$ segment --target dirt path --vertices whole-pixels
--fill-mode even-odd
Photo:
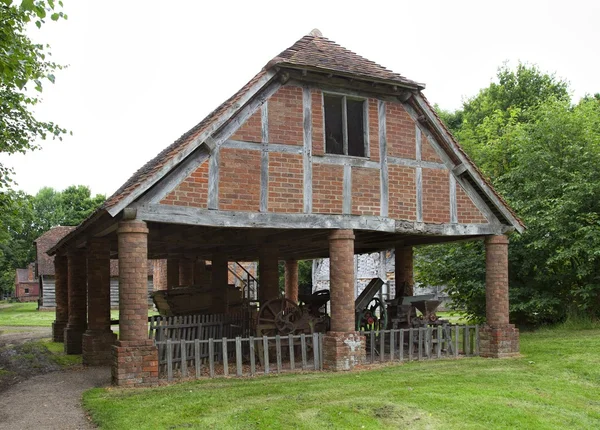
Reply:
[[[87,368],[79,367],[70,370],[54,372],[33,377],[10,388],[2,394],[2,400],[0,404],[0,429],[4,430],[37,429],[91,429],[95,428],[86,417],[81,407],[81,397],[83,392],[89,388],[107,385],[110,381],[110,368]]]
[[[2,326],[0,329],[0,347],[12,343],[22,343],[31,340],[52,337],[51,328],[47,327],[32,327],[28,326],[18,327],[17,326],[11,327]]]

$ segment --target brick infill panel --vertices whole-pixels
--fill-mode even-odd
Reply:
[[[153,340],[142,340],[138,341],[118,341],[112,347],[112,364],[111,368],[112,378],[112,384],[124,387],[146,387],[158,385],[158,349],[154,344]]]

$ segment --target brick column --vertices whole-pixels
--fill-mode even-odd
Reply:
[[[179,259],[171,258],[167,258],[167,290],[179,286]]]
[[[68,261],[66,256],[56,254],[54,258],[55,278],[55,291],[56,313],[56,318],[52,325],[53,341],[56,342],[64,342],[64,331],[67,325],[69,313],[68,308]]]
[[[299,302],[298,301],[298,260],[287,260],[285,263],[285,297],[295,303]]]
[[[412,246],[406,246],[401,242],[395,245],[395,297],[408,296],[414,296],[413,258],[413,250]]]
[[[147,386],[158,385],[158,352],[153,340],[148,339],[148,331],[147,318],[148,313],[147,296],[147,242],[148,230],[145,222],[133,220],[120,222],[117,232],[118,238],[119,270],[119,306],[120,314],[119,339],[113,347],[112,380],[114,385],[127,386]]]
[[[116,336],[111,330],[110,321],[110,241],[105,238],[93,238],[88,241],[87,258],[87,275],[88,289],[87,293],[88,307],[88,327],[82,338],[83,353],[82,360],[85,365],[111,365],[111,347],[116,340]]]
[[[261,304],[269,300],[280,297],[279,286],[278,259],[278,249],[276,245],[272,244],[262,244],[259,253],[259,266],[258,270],[259,278],[259,300]]]
[[[181,258],[179,261],[179,285],[186,286],[194,286],[194,260],[187,258]]]
[[[87,327],[87,296],[86,253],[86,249],[77,249],[68,252],[67,256],[68,264],[68,298],[69,316],[68,323],[64,331],[64,350],[66,354],[82,354],[82,337]]]
[[[365,361],[365,338],[355,331],[354,291],[355,284],[354,273],[354,234],[352,230],[334,230],[329,237],[331,312],[331,330],[323,338],[323,365],[325,369],[337,371],[344,370],[349,370]]]
[[[480,331],[480,356],[496,358],[519,355],[519,332],[514,325],[509,324],[509,297],[508,266],[508,237],[504,235],[489,236],[485,239],[486,255],[486,324]]]

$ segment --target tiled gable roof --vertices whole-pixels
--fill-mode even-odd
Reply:
[[[322,36],[318,30],[313,30],[310,34],[302,38],[289,48],[285,50],[267,64],[267,68],[276,65],[312,69],[355,77],[361,77],[367,80],[377,80],[394,82],[400,85],[405,85],[420,89],[425,88],[424,84],[418,83],[390,70],[351,51]]]
[[[59,242],[62,238],[75,229],[75,226],[58,226],[52,228],[44,233],[34,241],[36,245],[37,273],[39,275],[54,275],[54,259],[45,253],[47,251]]]

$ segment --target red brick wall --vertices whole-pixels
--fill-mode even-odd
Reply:
[[[450,222],[449,179],[449,171],[440,169],[432,169],[424,168],[422,171],[422,181],[423,187],[422,191],[423,201],[423,221],[431,223],[445,223]]]
[[[219,209],[223,210],[258,211],[260,199],[260,165],[261,155],[260,151],[236,149],[221,148],[220,153],[220,162],[219,173],[220,177],[219,188]]]
[[[322,91],[316,89],[312,89],[311,91],[312,127],[312,145],[313,155],[323,155],[325,150],[324,147],[324,121],[323,106]]]
[[[247,119],[237,131],[232,135],[230,139],[235,140],[245,141],[252,142],[262,142],[262,130],[261,109],[259,108],[251,117]]]
[[[426,136],[422,134],[422,138],[421,157],[423,161],[439,162],[443,162],[434,149],[429,140]]]
[[[313,213],[328,213],[341,214],[343,209],[343,166],[333,165],[313,164]]]
[[[394,165],[388,165],[388,191],[389,195],[388,212],[390,218],[416,221],[416,197],[415,174],[415,169],[409,167]]]
[[[268,211],[273,212],[303,213],[303,161],[302,156],[294,154],[269,153],[269,182]]]
[[[369,132],[369,136],[370,156],[371,160],[376,161],[380,160],[379,130],[378,109],[378,99],[368,99],[368,110]]]
[[[352,214],[357,215],[380,215],[380,169],[354,167],[352,170]]]
[[[407,113],[400,103],[394,103],[386,102],[386,132],[388,151],[388,156],[415,159],[416,155],[415,132],[415,125],[412,119]]]
[[[209,161],[206,160],[189,176],[183,181],[159,203],[182,206],[190,206],[202,208],[207,208],[208,188],[208,179]]]
[[[302,88],[290,86],[286,86],[279,89],[268,101],[269,142],[274,143],[279,143],[295,145],[303,145],[303,111]]]
[[[471,200],[469,197],[459,184],[457,182],[456,187],[457,213],[458,222],[466,224],[471,223],[487,223],[488,221]]]

